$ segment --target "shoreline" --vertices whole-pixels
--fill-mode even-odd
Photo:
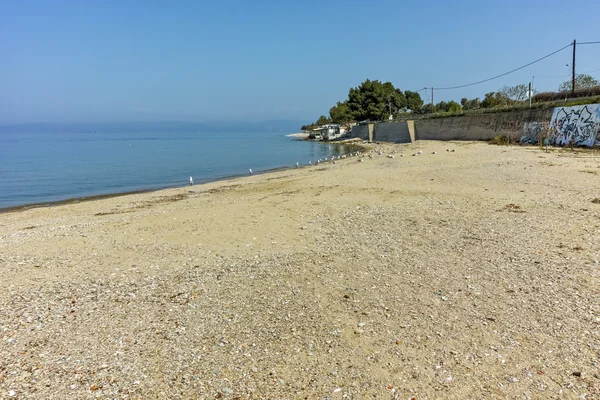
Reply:
[[[216,182],[239,179],[251,175],[235,174],[202,181],[191,186],[186,184],[163,186],[155,188],[128,191],[108,193],[96,195],[75,197],[61,200],[38,202],[6,207],[0,207],[0,214],[23,211],[31,209],[52,207],[93,201],[113,198],[131,195],[158,192],[173,189],[180,189],[186,187],[200,186]],[[292,169],[292,167],[286,166],[256,172],[252,175],[260,175]]]
[[[157,192],[172,189],[176,189],[190,186],[186,184],[175,184],[154,188],[116,192],[107,193],[87,196],[78,196],[60,200],[35,202],[5,207],[0,207],[0,214],[16,212],[32,209],[52,207],[80,203],[125,196],[139,194]],[[241,174],[233,174],[206,180],[193,185],[198,186],[218,182],[237,179],[252,175]],[[283,166],[255,172],[254,171],[253,175],[260,175],[287,170],[296,169],[291,166]],[[320,143],[331,145],[342,144],[360,147],[361,151],[365,151],[369,148],[358,143],[346,143],[322,142]],[[304,165],[299,168],[309,167],[309,165]]]

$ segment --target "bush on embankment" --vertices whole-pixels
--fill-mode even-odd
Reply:
[[[600,96],[600,86],[593,86],[595,87],[580,89],[576,90],[574,93],[570,92],[542,92],[537,94],[533,96],[532,100],[537,103],[547,102],[561,100],[596,96]]]

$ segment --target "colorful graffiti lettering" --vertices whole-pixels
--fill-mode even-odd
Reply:
[[[596,139],[600,129],[600,105],[596,104],[568,107],[556,107],[552,116],[549,129],[549,137],[550,143],[560,145],[574,145],[591,147],[595,145]]]

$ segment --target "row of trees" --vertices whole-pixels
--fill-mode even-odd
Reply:
[[[335,105],[329,110],[329,117],[322,115],[315,123],[303,126],[302,130],[309,130],[317,126],[333,123],[344,125],[354,121],[381,121],[386,120],[390,117],[408,113],[422,114],[431,113],[459,113],[465,110],[473,110],[483,108],[492,108],[517,105],[527,101],[530,95],[528,85],[505,86],[495,92],[486,93],[483,100],[462,98],[460,102],[452,101],[441,101],[435,105],[425,104],[418,92],[403,91],[396,87],[390,82],[383,83],[377,80],[372,81],[368,79],[359,86],[350,89],[346,100]],[[586,89],[600,85],[598,81],[589,75],[581,74],[576,76],[576,89]],[[571,81],[565,81],[558,87],[561,92],[571,91]],[[534,89],[532,95],[536,93]]]

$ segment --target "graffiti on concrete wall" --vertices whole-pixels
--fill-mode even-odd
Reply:
[[[598,134],[600,130],[600,104],[585,105],[569,107],[556,107],[551,118],[549,130],[549,137],[550,143],[561,145],[567,145],[594,146]]]
[[[543,137],[547,134],[549,128],[549,124],[546,120],[545,122],[525,122],[523,128],[523,134],[520,139],[520,143],[534,144],[538,144]]]

